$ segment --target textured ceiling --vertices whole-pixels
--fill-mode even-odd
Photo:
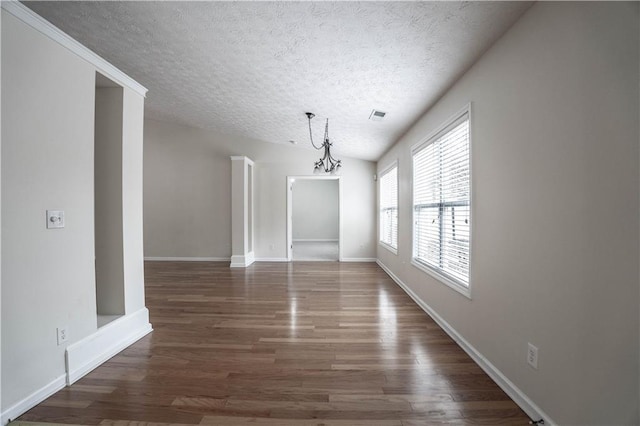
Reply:
[[[532,3],[526,2],[181,2],[93,2],[26,2],[26,5],[147,87],[146,115],[151,118],[170,121],[275,143],[298,142],[298,146],[310,147],[305,111],[315,112],[314,137],[321,140],[325,117],[330,119],[330,135],[336,154],[371,160],[377,160],[496,39],[504,33]],[[387,112],[386,119],[378,122],[367,119],[373,108]]]

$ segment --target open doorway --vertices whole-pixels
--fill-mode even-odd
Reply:
[[[289,261],[341,261],[341,182],[339,176],[305,176],[295,177],[289,176],[287,180],[287,257]]]

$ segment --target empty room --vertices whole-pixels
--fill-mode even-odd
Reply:
[[[157,1],[1,1],[0,42],[0,424],[19,426],[56,424],[113,426],[174,425],[366,426],[483,425],[640,425],[640,3],[635,2]]]

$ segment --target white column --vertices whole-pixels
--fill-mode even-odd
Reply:
[[[143,217],[143,137],[144,115],[144,97],[125,86],[123,96],[123,135],[122,158],[122,232],[123,272],[125,307],[125,314],[130,314],[145,308],[144,279]]]
[[[246,267],[252,264],[255,260],[253,238],[254,233],[253,188],[254,162],[245,156],[231,156],[232,166],[232,198],[231,202],[232,214],[232,254],[230,267]]]

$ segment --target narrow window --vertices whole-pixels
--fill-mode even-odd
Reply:
[[[398,237],[398,169],[397,164],[395,164],[382,172],[380,179],[380,195],[379,202],[380,206],[379,215],[380,230],[379,235],[380,243],[391,250],[392,252],[397,253]]]
[[[461,286],[465,289],[469,288],[470,242],[471,205],[470,200],[470,157],[469,112],[468,108],[438,132],[413,150],[413,206],[414,210],[413,263],[424,268],[448,285]]]

